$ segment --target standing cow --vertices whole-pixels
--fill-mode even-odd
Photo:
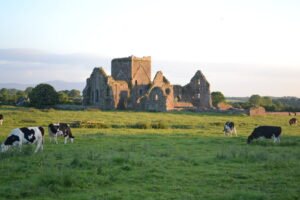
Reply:
[[[292,125],[296,125],[297,123],[297,119],[295,118],[293,118],[289,120],[289,124]]]
[[[57,137],[60,136],[64,136],[64,144],[66,144],[68,139],[69,138],[72,144],[74,140],[74,136],[72,134],[70,126],[68,124],[64,123],[52,124],[52,123],[48,125],[48,130],[50,138],[50,143],[52,140],[52,139],[54,140],[56,144],[58,144]]]
[[[7,138],[1,145],[1,152],[5,152],[6,151],[12,146],[19,146],[20,150],[21,150],[23,144],[36,144],[37,146],[34,152],[38,152],[39,150],[43,150],[43,141],[44,131],[43,127],[24,127],[22,128],[17,128],[12,130],[10,134]]]
[[[252,140],[260,138],[265,138],[269,139],[273,138],[274,139],[274,143],[276,142],[280,142],[280,138],[281,132],[282,131],[281,127],[273,126],[260,126],[256,128],[255,128],[251,134],[248,138],[247,142],[249,145],[252,141]]]
[[[232,135],[233,132],[237,137],[237,133],[234,122],[228,121],[224,124],[224,131],[223,129],[225,137],[227,135]]]
[[[3,123],[4,117],[1,113],[0,115],[0,125],[4,124]]]

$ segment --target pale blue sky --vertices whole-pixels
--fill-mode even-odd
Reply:
[[[300,85],[297,77],[300,73],[300,1],[284,0],[254,0],[250,1],[236,0],[212,0],[208,1],[190,0],[181,1],[171,0],[129,0],[125,1],[117,0],[104,1],[98,0],[0,0],[0,67],[1,71],[0,82],[17,82],[31,83],[59,79],[65,79],[65,74],[69,73],[67,81],[83,81],[89,76],[94,66],[104,66],[108,73],[110,72],[110,59],[117,57],[125,57],[130,55],[143,56],[152,56],[153,64],[153,77],[156,70],[162,70],[168,79],[173,83],[186,84],[197,69],[202,70],[210,82],[212,91],[220,90],[227,96],[248,96],[254,93],[262,95],[287,96],[300,96],[299,87],[289,87],[293,85]]]

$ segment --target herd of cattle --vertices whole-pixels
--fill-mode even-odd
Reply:
[[[9,135],[6,139],[1,145],[1,152],[5,152],[12,146],[19,146],[21,150],[22,144],[36,144],[35,154],[39,150],[43,151],[44,135],[45,131],[43,127],[25,127],[13,129]],[[261,137],[269,139],[273,138],[275,142],[280,142],[280,136],[282,131],[281,127],[275,126],[259,126],[254,129],[252,133],[248,136],[247,143],[249,144],[255,139],[261,138]],[[70,127],[67,123],[63,123],[53,124],[52,123],[48,125],[48,131],[50,139],[50,143],[53,139],[56,144],[58,143],[57,138],[59,136],[63,136],[65,145],[69,139],[73,144],[74,138]],[[234,133],[237,137],[237,133],[234,122],[228,121],[224,125],[224,129],[223,131],[225,136],[231,135]],[[289,120],[289,125],[297,125],[297,118],[293,118]],[[2,114],[0,114],[0,124],[2,126],[4,118]]]

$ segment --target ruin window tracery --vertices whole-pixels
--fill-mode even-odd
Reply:
[[[94,101],[99,102],[99,90],[97,88],[96,93],[96,100]]]
[[[158,98],[158,94],[155,94],[155,98],[154,96],[155,101],[158,101],[159,97]]]

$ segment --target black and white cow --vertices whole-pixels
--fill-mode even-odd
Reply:
[[[39,150],[43,150],[43,144],[44,128],[42,127],[25,127],[21,128],[17,128],[12,130],[10,134],[7,138],[1,145],[1,152],[5,152],[6,151],[12,146],[19,146],[20,150],[21,150],[23,144],[36,144],[37,146],[35,150],[35,153],[39,151]]]
[[[50,138],[50,143],[52,140],[52,139],[54,140],[56,144],[58,144],[57,137],[60,136],[64,136],[64,142],[66,145],[68,138],[69,138],[72,144],[74,140],[74,136],[72,134],[70,126],[68,124],[64,123],[52,124],[52,123],[48,125],[48,130]]]
[[[247,142],[249,145],[252,141],[252,140],[260,138],[265,138],[269,139],[273,138],[274,140],[274,142],[280,142],[280,138],[281,132],[282,131],[281,127],[275,126],[260,126],[256,128],[255,128],[251,134],[248,138]]]
[[[225,137],[227,135],[232,135],[233,132],[237,137],[237,132],[235,127],[234,122],[228,121],[224,124],[224,131],[223,129]]]
[[[0,114],[0,125],[4,124],[3,123],[4,118],[3,114]]]

